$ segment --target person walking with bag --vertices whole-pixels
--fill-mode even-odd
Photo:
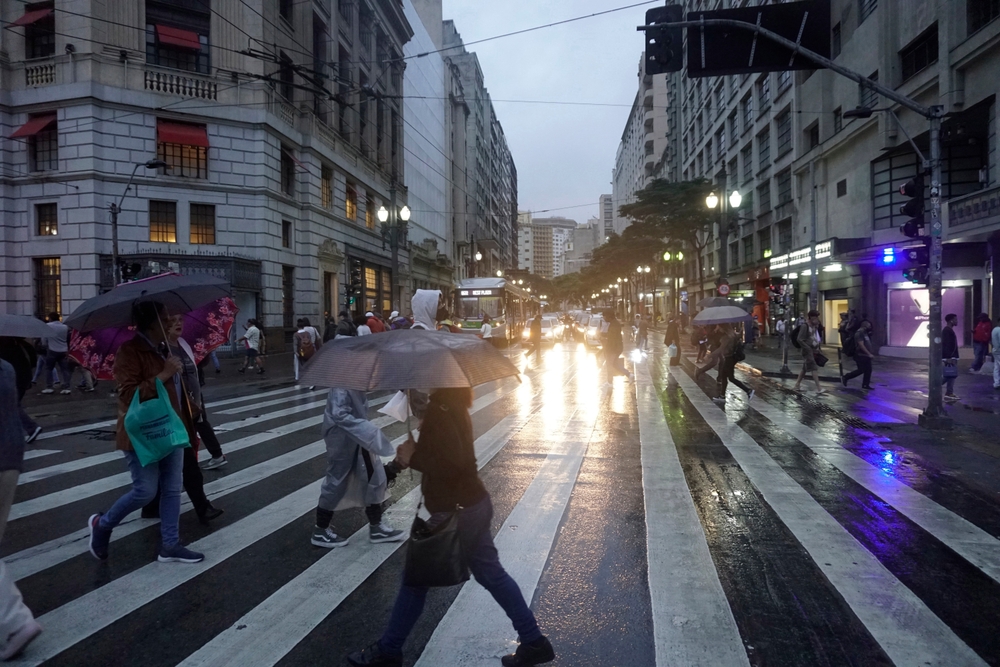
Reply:
[[[132,488],[117,500],[106,513],[96,513],[88,519],[90,553],[98,560],[107,560],[111,532],[127,515],[145,506],[160,492],[159,508],[161,541],[158,556],[160,562],[198,563],[204,560],[204,555],[189,550],[180,543],[179,530],[180,496],[184,455],[183,448],[174,448],[159,460],[142,465],[126,426],[126,418],[137,393],[141,402],[157,400],[163,388],[174,418],[179,418],[186,432],[177,436],[186,436],[188,444],[195,439],[195,431],[190,419],[184,420],[182,379],[183,365],[180,359],[167,353],[165,324],[169,317],[166,307],[156,302],[142,302],[133,308],[133,320],[136,327],[136,336],[121,346],[116,354],[113,373],[118,389],[118,418],[116,432],[116,449],[123,451],[132,480]]]
[[[820,383],[818,370],[819,366],[817,357],[821,355],[820,349],[822,336],[818,310],[808,311],[806,322],[798,326],[798,341],[803,359],[803,363],[792,391],[799,391],[801,383],[807,373],[811,373],[815,383],[817,394],[825,393]]]
[[[957,314],[947,314],[945,318],[945,326],[942,330],[941,338],[942,342],[943,375],[942,384],[947,386],[944,400],[953,401],[958,400],[958,396],[954,394],[954,386],[958,373],[959,348],[957,338],[954,329],[958,322]]]
[[[502,658],[503,667],[522,667],[554,661],[555,654],[550,642],[542,633],[517,584],[503,568],[490,529],[493,512],[491,497],[479,477],[475,454],[472,423],[469,411],[473,398],[473,391],[466,387],[432,391],[427,412],[423,419],[418,441],[408,440],[397,449],[397,461],[422,473],[421,489],[430,518],[426,523],[432,528],[449,521],[456,514],[462,555],[475,580],[487,590],[510,618],[520,641],[515,653]],[[379,640],[362,650],[348,655],[350,665],[373,667],[402,667],[403,645],[422,613],[428,588],[405,585],[406,573],[397,597],[388,624]]]
[[[875,356],[870,336],[872,325],[870,321],[866,319],[861,321],[857,331],[853,334],[854,340],[854,352],[853,357],[857,365],[857,370],[842,376],[842,384],[847,388],[849,380],[862,375],[862,389],[871,389],[872,361]]]
[[[713,401],[725,403],[728,382],[731,382],[744,391],[747,395],[747,402],[752,401],[756,391],[735,377],[735,368],[737,363],[745,360],[745,354],[742,343],[732,324],[720,325],[723,331],[723,335],[719,349],[722,359],[717,378],[720,390],[720,395],[714,398]]]
[[[14,367],[5,360],[0,360],[0,540],[3,535],[17,486],[17,481],[22,468],[25,444],[21,422],[18,416],[20,390],[18,384]],[[0,660],[8,660],[20,654],[28,644],[40,634],[43,630],[23,601],[22,596],[4,562],[0,560]]]

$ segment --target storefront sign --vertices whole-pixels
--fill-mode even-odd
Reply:
[[[777,257],[772,257],[769,262],[769,268],[771,271],[783,269],[793,266],[804,264],[810,262],[812,258],[811,248],[806,247]],[[819,260],[832,256],[832,241],[827,241],[816,245],[816,259]]]

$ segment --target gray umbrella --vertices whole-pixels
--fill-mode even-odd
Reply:
[[[156,301],[164,304],[170,313],[181,314],[189,312],[221,298],[232,295],[228,281],[209,276],[166,274],[142,280],[121,284],[110,291],[87,300],[64,321],[66,325],[81,332],[87,332],[99,329],[126,327],[132,324],[132,309],[135,304],[146,301]]]
[[[342,388],[362,391],[471,387],[502,378],[517,375],[519,371],[502,353],[487,342],[477,337],[460,334],[411,329],[393,331],[366,336],[333,340],[327,343],[305,364],[300,384]]]
[[[703,309],[705,308],[716,307],[735,306],[735,303],[726,297],[716,296],[711,297],[707,297],[698,302],[697,307]]]
[[[699,313],[692,322],[699,325],[707,325],[742,322],[750,318],[749,314],[741,308],[729,305],[731,306],[715,307],[707,308]]]
[[[42,321],[30,316],[6,314],[0,314],[0,337],[39,338],[47,338],[54,336],[54,331]]]

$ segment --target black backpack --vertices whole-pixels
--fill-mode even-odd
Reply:
[[[796,325],[792,330],[790,336],[791,341],[794,347],[801,348],[801,346],[798,339],[801,327],[801,325]]]
[[[746,359],[744,345],[742,342],[737,342],[736,346],[734,347],[732,357],[735,362],[741,362]]]
[[[843,354],[849,357],[853,357],[857,351],[857,346],[855,336],[850,333],[843,341],[842,348]]]

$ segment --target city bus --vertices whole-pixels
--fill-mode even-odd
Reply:
[[[484,314],[492,318],[492,334],[497,343],[508,344],[516,341],[528,318],[538,311],[540,304],[539,300],[503,278],[470,278],[460,281],[454,293],[454,318],[464,330],[473,333],[478,333],[481,328]]]

